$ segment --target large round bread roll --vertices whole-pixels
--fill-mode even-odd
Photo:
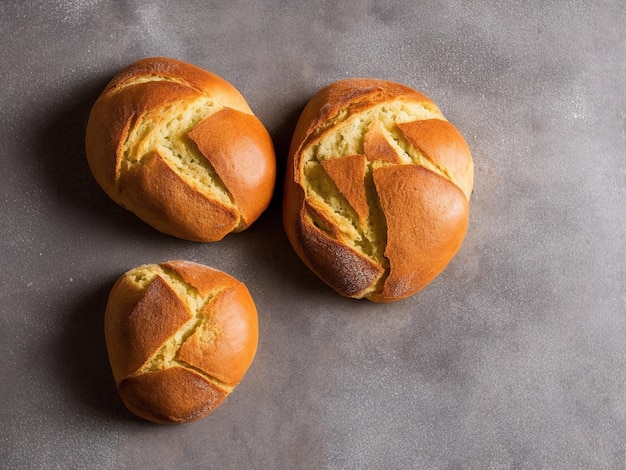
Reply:
[[[91,170],[97,182],[112,199],[160,231],[183,239],[206,242],[219,240],[229,233],[246,229],[269,206],[275,183],[276,167],[273,143],[266,129],[252,112],[242,95],[228,82],[214,74],[190,64],[167,58],[148,58],[134,63],[115,76],[94,104],[88,122],[86,134],[86,155]]]
[[[410,296],[425,286],[443,270],[459,249],[467,231],[469,202],[473,184],[473,161],[467,144],[456,128],[446,120],[436,105],[424,95],[404,85],[377,79],[345,79],[329,85],[313,97],[302,112],[292,139],[286,173],[283,207],[284,226],[290,242],[304,263],[326,283],[341,295],[381,302],[395,301]]]
[[[241,380],[254,359],[258,341],[258,322],[255,304],[245,285],[228,274],[199,264],[183,261],[172,261],[164,263],[140,266],[122,275],[111,290],[105,313],[105,339],[114,379],[123,402],[130,411],[147,420],[162,423],[184,423],[202,418],[215,409]]]

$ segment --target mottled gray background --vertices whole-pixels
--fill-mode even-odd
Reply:
[[[301,469],[617,469],[626,467],[626,36],[626,4],[620,0],[526,1],[227,1],[14,1],[0,2],[0,290],[0,467],[8,469],[144,469],[148,468]],[[118,70],[137,59],[158,54],[192,62],[226,78],[239,88],[273,136],[282,170],[290,137],[302,106],[320,87],[343,77],[370,76],[403,82],[428,94],[467,138],[475,159],[476,175],[469,231],[461,251],[441,276],[414,297],[388,306],[340,298],[309,273],[290,249],[281,226],[279,190],[272,206],[251,229],[214,244],[188,243],[158,233],[110,201],[93,181],[83,155],[84,130],[89,109],[106,83]],[[117,395],[107,361],[102,330],[103,313],[109,288],[121,273],[137,265],[179,258],[197,261],[224,270],[246,282],[258,305],[261,337],[257,357],[241,384],[220,408],[204,420],[183,426],[159,426],[136,419],[125,410]]]

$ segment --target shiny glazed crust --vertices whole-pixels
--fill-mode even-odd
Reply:
[[[127,272],[118,279],[111,290],[105,313],[105,337],[109,359],[114,379],[123,402],[130,411],[147,420],[162,423],[182,423],[200,419],[213,411],[241,380],[254,359],[258,341],[258,324],[256,307],[245,285],[227,274],[202,265],[185,261],[172,261],[167,263],[140,266]]]
[[[327,86],[312,98],[301,114],[292,139],[286,171],[283,205],[283,223],[292,246],[304,263],[335,291],[346,297],[363,298],[378,302],[389,302],[408,297],[424,287],[442,271],[460,248],[467,229],[470,197],[473,185],[473,162],[469,148],[458,130],[444,118],[437,106],[426,96],[401,84],[375,79],[345,79]]]
[[[243,230],[253,223],[268,206],[272,196],[276,177],[276,167],[273,143],[265,127],[253,114],[244,98],[230,83],[207,71],[190,64],[167,58],[147,58],[134,63],[115,76],[94,104],[88,120],[85,145],[88,164],[97,182],[112,199],[160,231],[184,239],[204,242],[220,240],[229,233]]]

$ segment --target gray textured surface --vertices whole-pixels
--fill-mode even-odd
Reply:
[[[0,467],[9,469],[68,468],[388,469],[626,468],[626,98],[626,4],[621,1],[494,2],[480,1],[204,2],[84,1],[7,1],[0,3],[0,129],[2,210],[0,214]],[[396,304],[380,305],[338,298],[305,269],[288,246],[280,224],[280,197],[249,231],[209,245],[184,242],[157,233],[108,200],[90,176],[83,154],[83,131],[90,106],[112,75],[135,59],[162,54],[195,63],[224,77],[240,89],[275,139],[279,166],[284,166],[289,137],[302,106],[322,85],[347,76],[371,76],[403,82],[428,94],[464,134],[475,156],[476,176],[469,232],[461,252],[439,278],[416,296]],[[141,422],[125,411],[116,394],[105,353],[101,321],[108,291],[117,275],[139,264],[177,258],[189,259],[222,269],[247,283],[259,308],[261,340],[256,360],[238,388],[217,411],[204,420],[184,426],[164,427]]]

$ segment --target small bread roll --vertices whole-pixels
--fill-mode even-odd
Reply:
[[[159,231],[184,239],[203,242],[218,241],[231,232],[242,231],[251,225],[268,206],[272,197],[276,175],[275,155],[272,141],[265,127],[253,114],[244,98],[229,82],[207,71],[187,63],[165,58],[148,58],[134,63],[114,77],[94,104],[88,120],[85,145],[88,164],[97,182],[114,201],[131,211]]]
[[[131,412],[147,420],[160,423],[184,423],[202,418],[214,410],[241,380],[254,359],[258,341],[258,324],[256,307],[249,292],[243,283],[220,271],[195,263],[183,261],[173,261],[164,263],[140,266],[122,275],[112,287],[105,313],[105,336],[109,360],[117,388],[123,402]]]
[[[365,298],[377,302],[391,302],[408,297],[425,286],[442,271],[460,248],[467,229],[469,204],[473,183],[473,162],[469,148],[458,130],[444,118],[437,106],[426,96],[404,85],[377,79],[346,79],[327,86],[312,98],[303,111],[294,132],[289,154],[284,191],[283,210],[284,227],[294,249],[307,266],[335,291],[346,297]]]

